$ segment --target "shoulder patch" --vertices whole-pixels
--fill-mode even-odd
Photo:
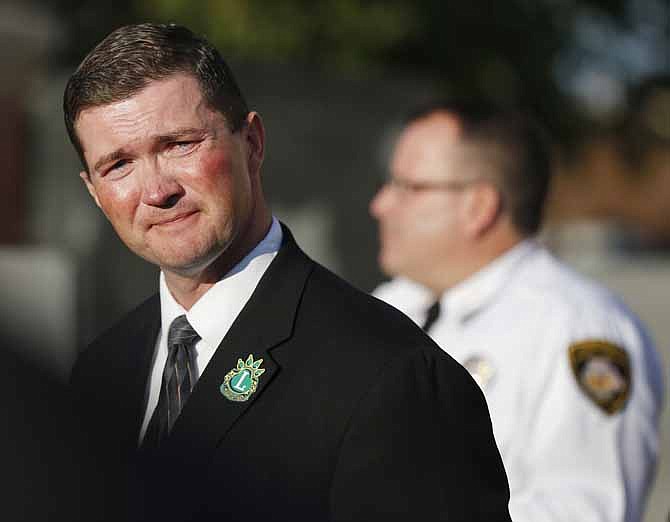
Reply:
[[[627,352],[622,348],[605,340],[588,340],[571,344],[569,348],[569,358],[573,372],[582,391],[600,408],[606,413],[611,415],[622,410],[627,402],[632,384],[629,358]]]

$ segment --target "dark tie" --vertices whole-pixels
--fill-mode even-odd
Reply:
[[[427,311],[426,318],[423,325],[422,324],[422,329],[426,332],[428,332],[438,318],[440,314],[440,302],[441,301],[437,300],[429,307]]]
[[[185,315],[181,315],[171,323],[168,335],[168,355],[163,373],[160,393],[157,405],[147,429],[142,445],[144,447],[158,447],[170,432],[176,420],[189,397],[197,379],[195,364],[195,352],[194,347],[200,337],[189,323]]]

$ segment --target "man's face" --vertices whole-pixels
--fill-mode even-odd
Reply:
[[[377,219],[379,227],[380,248],[378,260],[383,271],[392,276],[401,275],[430,286],[439,273],[448,270],[465,238],[465,225],[466,215],[463,207],[468,185],[463,182],[470,178],[463,168],[460,151],[458,122],[446,113],[438,112],[413,122],[400,135],[393,152],[390,165],[390,180],[376,195],[370,204],[370,213]]]
[[[186,275],[203,270],[236,242],[242,241],[257,210],[260,191],[259,171],[262,158],[263,131],[258,115],[251,112],[244,127],[235,133],[231,133],[222,114],[209,107],[195,78],[184,73],[162,80],[152,81],[139,93],[125,100],[83,110],[76,121],[76,130],[83,148],[88,171],[80,173],[89,191],[120,237],[133,252],[166,270]]]

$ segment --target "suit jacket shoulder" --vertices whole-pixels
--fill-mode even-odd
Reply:
[[[329,495],[332,520],[396,520],[409,513],[415,518],[479,521],[507,521],[508,492],[502,462],[494,442],[488,411],[483,395],[466,370],[428,338],[409,318],[377,299],[364,294],[317,264],[306,285],[296,324],[296,338],[306,335],[321,339],[320,344],[312,344],[301,357],[327,364],[330,379],[322,379],[324,386],[349,408],[341,433]]]
[[[136,447],[138,434],[137,430],[144,411],[146,387],[154,350],[156,338],[160,325],[160,303],[158,294],[154,294],[129,313],[90,344],[79,356],[74,366],[70,379],[71,386],[85,415],[102,431],[112,433],[121,440],[120,447],[127,451],[131,451]]]

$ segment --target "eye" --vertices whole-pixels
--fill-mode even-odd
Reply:
[[[130,163],[129,159],[120,159],[112,164],[111,166],[104,170],[102,174],[103,176],[112,175],[116,175],[125,171]]]
[[[169,143],[167,148],[168,152],[173,154],[180,155],[186,154],[193,150],[198,143],[198,141],[192,140],[183,140],[179,141],[176,141]]]
[[[124,159],[122,160],[120,160],[113,164],[110,170],[118,169],[122,167],[128,163],[128,161]]]

